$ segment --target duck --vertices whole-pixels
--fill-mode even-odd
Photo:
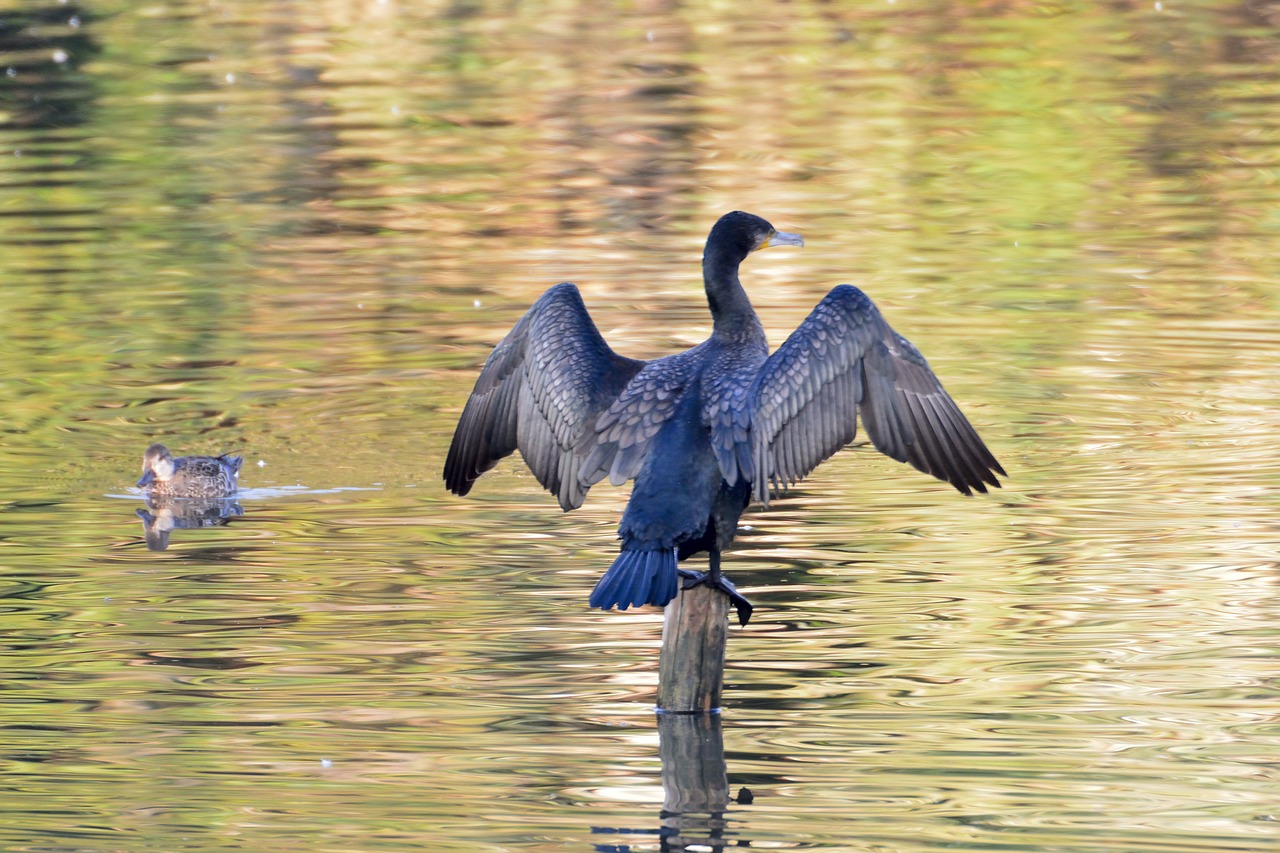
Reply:
[[[153,443],[144,453],[142,468],[143,473],[136,485],[154,496],[200,498],[226,497],[235,493],[238,487],[238,478],[244,457],[227,455],[174,457],[163,443]]]

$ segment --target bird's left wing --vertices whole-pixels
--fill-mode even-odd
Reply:
[[[604,340],[589,315],[575,285],[563,282],[545,292],[490,354],[459,420],[444,468],[444,482],[454,494],[466,495],[477,478],[517,448],[539,482],[553,494],[566,511],[580,506],[590,485],[582,483],[577,470],[594,444],[593,424],[645,363],[615,354]]]
[[[1000,486],[995,474],[1006,474],[941,384],[917,349],[890,328],[869,298],[854,286],[842,285],[834,288],[762,367],[753,384],[750,399],[754,497],[767,505],[771,488],[789,487],[856,437],[856,416],[860,416],[873,444],[880,452],[948,482],[964,494]]]
[[[620,485],[639,474],[661,429],[675,414],[691,382],[697,374],[702,355],[701,346],[647,363],[595,423],[595,443],[580,468],[579,476],[587,487],[608,476],[612,485]]]

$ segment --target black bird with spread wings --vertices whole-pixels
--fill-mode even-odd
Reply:
[[[794,484],[854,438],[857,417],[877,450],[948,483],[966,495],[1000,485],[996,475],[1007,475],[913,345],[890,328],[868,296],[849,284],[835,287],[771,356],[760,322],[739,280],[738,265],[752,252],[773,245],[804,245],[800,236],[779,232],[761,217],[737,211],[723,216],[710,231],[703,257],[703,277],[714,325],[710,339],[684,352],[647,362],[616,355],[597,330],[574,283],[557,284],[541,296],[489,356],[460,418],[444,467],[444,483],[456,495],[466,495],[479,476],[517,448],[537,479],[567,511],[580,507],[591,485],[607,477],[615,485],[636,480],[620,525],[621,553],[591,592],[590,605],[604,609],[666,604],[676,595],[680,576],[717,587],[730,596],[744,625],[752,608],[720,572],[720,552],[733,541],[740,516],[752,498],[767,505],[772,491]],[[709,552],[710,570],[703,576],[679,568],[679,562],[701,551]]]

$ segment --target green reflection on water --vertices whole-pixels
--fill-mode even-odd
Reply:
[[[727,208],[752,209],[808,239],[803,253],[752,259],[743,275],[775,343],[838,281],[859,283],[924,352],[1014,476],[1003,494],[968,501],[862,448],[842,454],[753,524],[726,564],[760,607],[751,629],[732,635],[725,736],[730,784],[757,794],[727,816],[729,838],[775,849],[1263,850],[1276,842],[1275,603],[1277,330],[1277,18],[1266,4],[740,4],[736,5],[261,4],[22,4],[31,40],[0,45],[0,320],[8,378],[0,383],[0,543],[6,611],[3,846],[48,849],[302,849],[549,850],[612,843],[653,850],[662,800],[652,702],[660,618],[587,612],[584,596],[609,559],[625,491],[597,487],[584,510],[563,516],[518,463],[498,467],[465,502],[444,495],[437,478],[453,422],[487,350],[551,282],[577,280],[603,331],[621,352],[654,357],[697,343],[710,328],[696,266],[705,229]],[[128,491],[145,445],[159,437],[182,453],[245,452],[243,515],[218,528],[174,531],[168,551],[147,551]]]

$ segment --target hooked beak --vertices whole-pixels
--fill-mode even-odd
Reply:
[[[797,234],[777,231],[762,246],[762,248],[785,245],[801,247],[805,244],[803,238]]]

